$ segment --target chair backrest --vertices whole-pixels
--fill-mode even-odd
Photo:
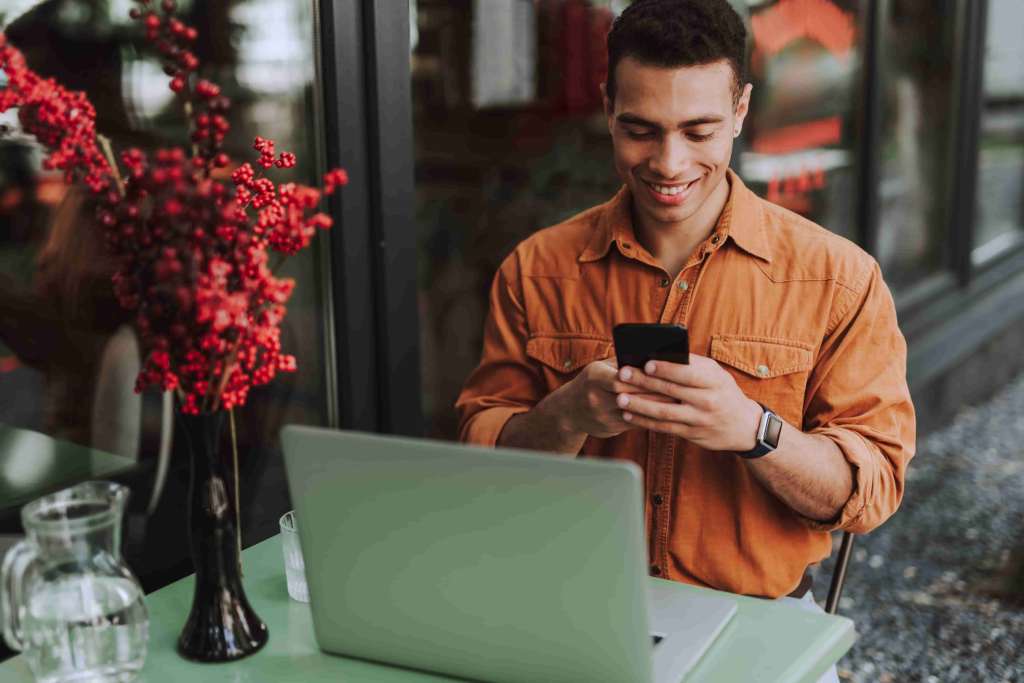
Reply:
[[[849,531],[843,533],[841,544],[835,567],[833,571],[830,587],[825,607],[825,611],[830,614],[836,614],[846,574],[847,567],[852,548],[853,536]]]

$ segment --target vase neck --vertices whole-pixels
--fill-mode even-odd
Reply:
[[[203,413],[196,415],[179,413],[177,419],[186,447],[193,458],[211,460],[217,455],[219,448],[219,442],[225,418],[223,410],[212,413]]]

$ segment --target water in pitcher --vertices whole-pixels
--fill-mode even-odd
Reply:
[[[137,676],[144,663],[148,636],[148,619],[138,584],[132,580],[109,576],[76,575],[41,584],[30,594],[23,624],[26,643],[25,656],[35,660],[30,665],[40,683],[72,682],[79,683],[127,683]]]

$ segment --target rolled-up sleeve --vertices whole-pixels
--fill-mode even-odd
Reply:
[[[526,354],[526,341],[528,336],[520,276],[518,253],[514,251],[503,263],[496,274],[491,288],[489,313],[484,328],[483,350],[480,363],[467,380],[455,405],[459,421],[459,439],[464,442],[490,446],[494,446],[508,420],[515,415],[529,411],[543,396],[542,382],[537,370]]]
[[[835,318],[822,345],[817,362],[809,381],[804,416],[804,431],[829,438],[838,446],[853,472],[854,490],[836,519],[828,524],[807,520],[808,525],[817,530],[844,530],[863,534],[879,526],[896,511],[903,497],[906,468],[915,451],[916,421],[906,377],[906,343],[899,329],[892,297],[882,278],[878,265],[873,260],[854,288],[839,285]]]

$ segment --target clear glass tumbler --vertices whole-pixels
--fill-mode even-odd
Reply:
[[[288,594],[293,600],[309,603],[309,595],[305,572],[304,561],[299,541],[294,511],[289,511],[280,518],[280,528]]]

